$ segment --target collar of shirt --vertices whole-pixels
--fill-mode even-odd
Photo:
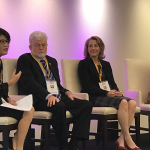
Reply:
[[[36,58],[41,64],[40,60],[46,60],[44,58],[42,59]]]

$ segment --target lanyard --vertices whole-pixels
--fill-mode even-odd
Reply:
[[[99,75],[99,79],[101,83],[102,73],[102,66],[100,62],[99,61],[100,68],[101,66],[100,71],[98,67],[94,62],[96,68]]]
[[[46,70],[45,70],[43,66],[32,54],[31,52],[31,55],[37,62],[46,75],[48,78],[49,80],[50,78],[50,74],[48,74]],[[49,70],[49,67],[48,62],[46,58],[47,57],[44,57],[46,64],[47,70]]]
[[[0,68],[1,66],[0,70],[1,68],[0,73],[0,84],[2,84],[2,75],[3,77],[2,65],[1,58],[0,60]]]

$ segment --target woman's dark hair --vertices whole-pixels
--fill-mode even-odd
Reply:
[[[11,38],[10,40],[10,34],[5,30],[1,28],[0,29],[0,36],[3,35],[6,37],[9,42],[10,42]]]

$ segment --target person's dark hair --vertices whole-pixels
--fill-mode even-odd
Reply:
[[[90,58],[90,56],[88,52],[88,47],[90,39],[91,40],[96,40],[97,43],[101,50],[99,54],[99,59],[104,59],[105,58],[104,51],[105,47],[104,43],[101,38],[100,38],[97,36],[94,36],[90,37],[90,38],[86,40],[84,47],[84,54],[85,58]]]
[[[10,42],[11,38],[10,40],[10,34],[5,30],[1,28],[0,29],[0,36],[3,35],[6,37],[9,42]]]

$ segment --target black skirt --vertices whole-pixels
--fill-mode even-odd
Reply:
[[[13,109],[0,106],[0,117],[10,117],[14,118],[19,121],[19,119],[20,121],[23,115],[24,111],[17,110]]]
[[[128,101],[132,100],[131,99],[127,97],[122,96],[120,97],[98,97],[96,98],[94,106],[97,107],[113,107],[117,109],[119,108],[119,106],[120,102],[124,99]]]

